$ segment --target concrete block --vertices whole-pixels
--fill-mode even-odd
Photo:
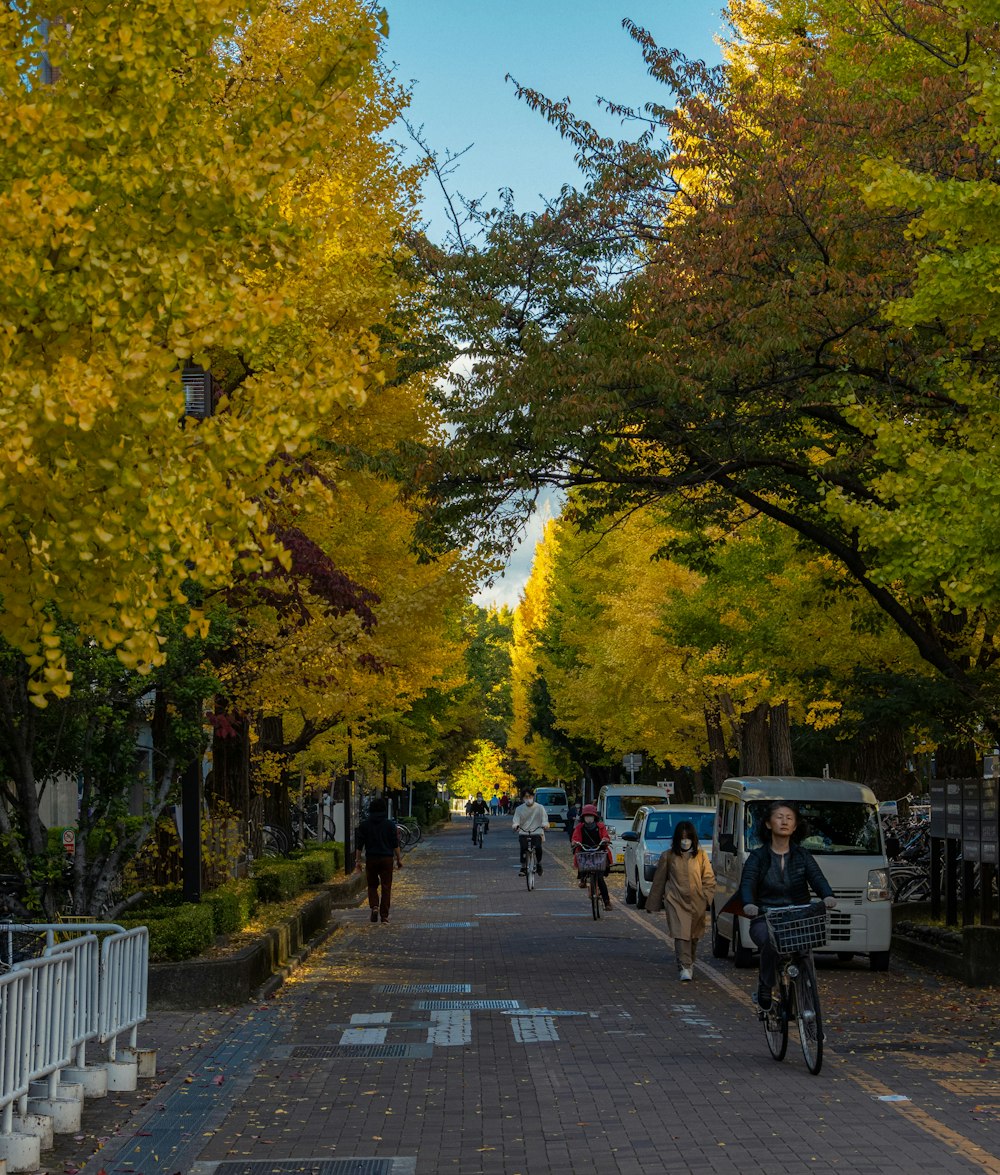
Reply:
[[[120,1059],[136,1062],[138,1079],[156,1077],[157,1050],[149,1048],[134,1048],[127,1046],[118,1050]]]
[[[15,1133],[33,1136],[39,1140],[41,1150],[47,1150],[52,1148],[54,1144],[54,1134],[52,1121],[50,1117],[37,1113],[29,1112],[23,1115],[13,1114],[13,1129]]]
[[[53,1098],[47,1097],[29,1097],[28,1102],[29,1109],[32,1113],[46,1116],[51,1119],[53,1134],[75,1133],[80,1130],[82,1118],[82,1103],[75,1098]]]
[[[962,932],[966,975],[966,982],[974,986],[989,986],[1000,985],[1000,927],[990,926],[964,927]]]
[[[104,1061],[101,1066],[107,1071],[107,1088],[109,1092],[131,1092],[137,1089],[138,1079],[137,1065],[135,1061],[126,1060]]]
[[[106,1069],[99,1065],[87,1065],[83,1067],[71,1066],[61,1071],[61,1081],[80,1085],[85,1099],[106,1097],[108,1090],[108,1077]]]
[[[41,1148],[39,1138],[34,1135],[15,1132],[13,1133],[0,1133],[0,1174],[35,1171],[40,1165],[40,1156]]]

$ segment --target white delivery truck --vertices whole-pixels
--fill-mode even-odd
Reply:
[[[738,889],[746,855],[761,843],[758,830],[769,804],[778,799],[795,803],[809,828],[801,844],[813,854],[834,892],[838,906],[831,912],[828,943],[822,952],[848,959],[856,954],[868,955],[872,970],[888,969],[892,931],[889,871],[877,798],[868,787],[847,781],[804,777],[739,777],[726,780],[719,791],[711,860],[718,884],[712,907],[712,947],[715,958],[725,958],[732,948],[737,966],[753,966],[754,948],[749,937],[749,919],[720,912]]]

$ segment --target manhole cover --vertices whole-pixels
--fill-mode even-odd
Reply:
[[[428,983],[388,983],[374,986],[375,993],[390,994],[441,994],[471,992],[471,984],[467,983],[440,984]]]
[[[485,999],[473,1000],[427,1000],[417,1001],[414,1005],[414,1010],[513,1010],[521,1007],[520,1000],[499,999],[495,1000]]]
[[[432,1046],[424,1043],[412,1044],[358,1044],[297,1046],[292,1049],[291,1056],[298,1059],[374,1058],[378,1059],[399,1058],[427,1058],[433,1055]]]

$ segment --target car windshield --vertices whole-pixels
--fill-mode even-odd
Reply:
[[[882,851],[877,805],[856,801],[826,801],[806,802],[796,801],[801,817],[807,825],[807,835],[800,843],[815,855],[880,855]],[[753,801],[746,805],[745,843],[748,850],[758,847],[761,843],[757,831],[772,801]]]
[[[714,827],[715,811],[695,813],[678,810],[651,814],[648,819],[644,836],[646,840],[672,840],[675,828],[683,821],[689,821],[695,826],[700,844],[711,843]]]
[[[561,792],[545,792],[547,793],[536,794],[536,798],[545,805],[566,805],[567,802],[565,793]]]
[[[618,820],[633,820],[639,808],[644,805],[651,805],[662,804],[667,800],[664,795],[636,794],[632,795],[610,795],[606,796],[605,819]]]

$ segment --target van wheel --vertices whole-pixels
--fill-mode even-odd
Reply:
[[[712,910],[711,931],[711,944],[713,957],[717,959],[724,959],[728,957],[730,949],[730,941],[720,934],[714,906]]]
[[[734,957],[734,961],[736,968],[745,969],[751,968],[754,964],[754,953],[752,948],[746,947],[742,944],[738,921],[734,915],[734,935],[733,939]]]
[[[625,900],[627,905],[635,905],[637,898],[637,889],[629,884],[627,873],[626,875],[625,888]]]
[[[886,971],[889,969],[890,957],[890,950],[871,952],[869,957],[870,961],[870,969],[873,971]]]

